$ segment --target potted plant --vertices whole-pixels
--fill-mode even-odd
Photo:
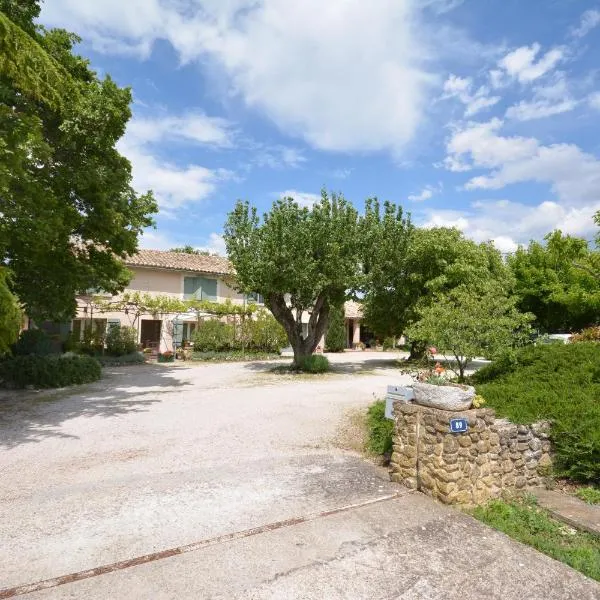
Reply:
[[[174,362],[175,358],[174,352],[170,351],[166,351],[158,354],[158,362],[163,363],[169,363]]]
[[[414,401],[418,404],[429,407],[452,411],[467,410],[472,406],[475,395],[475,389],[471,386],[456,383],[452,382],[445,377],[445,369],[438,362],[433,370],[424,372],[420,374],[418,379],[413,385]]]

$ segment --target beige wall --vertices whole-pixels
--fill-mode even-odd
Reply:
[[[167,295],[177,297],[182,297],[183,291],[183,273],[174,271],[152,269],[148,268],[130,268],[134,275],[126,291],[136,291],[149,293],[159,295]]]

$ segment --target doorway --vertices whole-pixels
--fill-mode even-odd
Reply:
[[[144,348],[154,348],[158,349],[160,345],[160,340],[162,320],[142,320],[141,322],[141,332],[140,341]]]

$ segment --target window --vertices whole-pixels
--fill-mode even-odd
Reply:
[[[264,298],[261,294],[255,293],[250,293],[245,296],[247,297],[246,298],[247,302],[260,304],[264,304]]]
[[[217,280],[201,277],[184,277],[184,299],[188,300],[192,299],[196,299],[213,301],[217,301]]]
[[[107,319],[86,319],[73,319],[71,329],[74,340],[81,340],[83,336],[83,331],[91,328],[92,333],[105,333],[107,328]]]

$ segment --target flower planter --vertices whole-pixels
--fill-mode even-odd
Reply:
[[[413,386],[414,398],[415,403],[425,406],[446,410],[454,411],[467,410],[471,407],[475,392],[474,387],[463,385],[436,385],[420,382],[415,382]]]

